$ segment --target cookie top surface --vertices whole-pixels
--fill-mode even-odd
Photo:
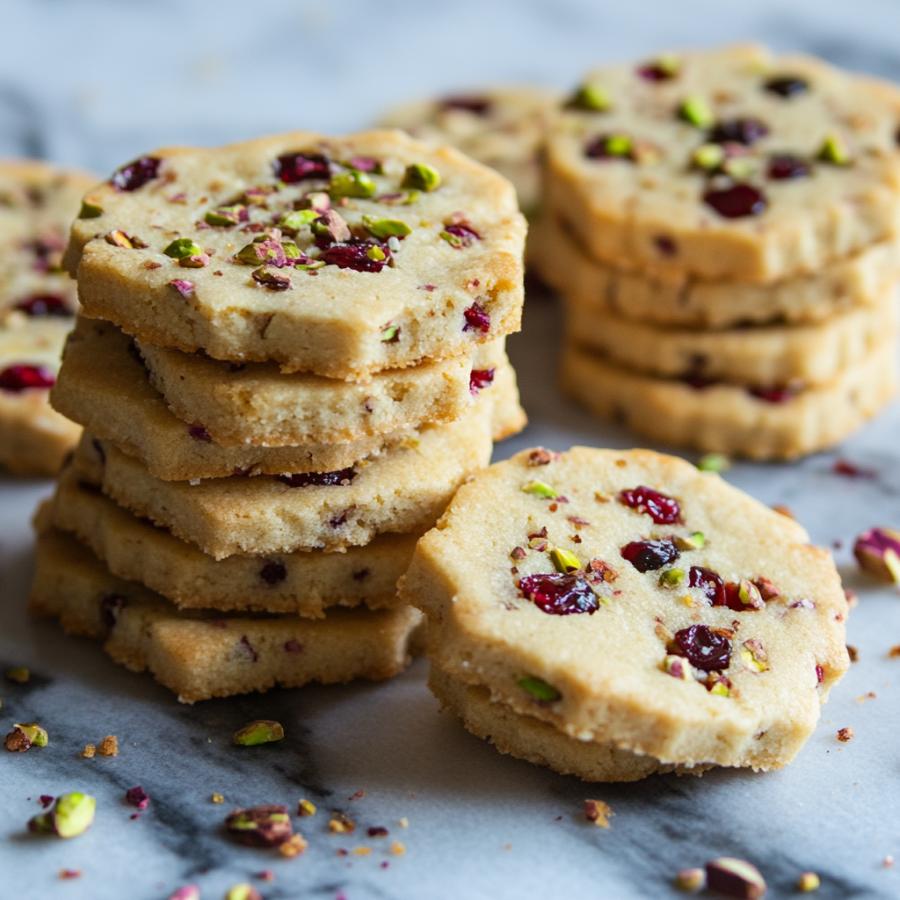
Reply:
[[[122,166],[87,198],[83,215],[73,225],[66,261],[75,273],[86,310],[116,290],[153,305],[160,323],[189,306],[209,319],[224,315],[223,328],[239,330],[246,319],[261,315],[261,331],[271,330],[272,358],[289,366],[330,375],[412,364],[424,355],[412,332],[454,300],[462,304],[445,337],[447,357],[475,341],[501,336],[503,322],[491,319],[491,309],[500,296],[521,304],[524,221],[517,210],[514,189],[505,179],[449,148],[431,148],[397,131],[374,131],[333,139],[305,131],[213,149],[162,149]],[[330,366],[319,361],[314,343],[342,352],[340,336],[347,328],[371,338],[384,358],[334,360]],[[220,358],[268,358],[248,338],[244,355],[238,340],[225,357],[220,349],[202,347]],[[282,315],[308,331],[295,333],[287,348],[277,344]],[[117,321],[125,330],[143,336],[138,322]],[[414,321],[404,321],[412,308]]]
[[[606,739],[670,762],[771,765],[786,762],[815,724],[822,697],[847,667],[843,621],[847,606],[830,554],[809,544],[803,527],[683,460],[643,450],[617,451],[576,447],[560,456],[544,450],[526,451],[477,475],[460,489],[440,523],[421,540],[404,589],[440,625],[441,639],[495,694],[519,710],[552,719],[575,735]],[[681,731],[691,736],[686,745],[672,735]]]
[[[549,180],[565,183],[585,201],[570,213],[587,231],[595,218],[632,236],[614,251],[620,264],[665,266],[706,276],[768,281],[860,248],[861,243],[885,237],[896,224],[896,196],[900,183],[897,128],[900,117],[900,95],[894,87],[836,69],[816,59],[799,55],[777,57],[753,45],[667,56],[646,63],[605,67],[590,73],[555,121],[548,143]],[[825,227],[835,215],[859,217],[853,237]],[[767,247],[768,238],[785,246]],[[727,236],[731,245],[713,243]]]

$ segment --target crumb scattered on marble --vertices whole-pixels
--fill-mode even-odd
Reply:
[[[317,811],[317,806],[307,799],[303,798],[298,803],[298,807],[297,814],[302,817],[310,817],[315,815]]]
[[[65,868],[59,871],[59,878],[62,880],[66,880],[75,879],[81,877],[82,872],[80,870]]]
[[[404,855],[406,851],[406,848],[403,842],[398,841],[394,841],[391,845],[390,850],[391,853],[396,856]]]
[[[280,854],[288,858],[293,858],[303,853],[308,848],[308,842],[299,833],[295,833],[286,841],[278,846],[278,850]]]
[[[405,829],[409,827],[409,823],[408,818],[404,816],[399,819],[398,822],[398,826]]]
[[[366,796],[366,792],[364,789],[360,789],[353,793],[348,799],[351,801],[354,801],[362,799]]]
[[[856,700],[857,703],[864,703],[870,700],[873,700],[877,698],[877,693],[873,691],[869,691],[864,694],[857,697]]]
[[[797,883],[797,890],[806,893],[817,891],[821,884],[821,880],[817,873],[810,871],[802,873],[799,877]]]
[[[352,833],[355,829],[355,822],[349,817],[342,813],[334,813],[328,823],[328,828],[331,833],[341,834]]]
[[[224,803],[225,798],[223,794],[215,792],[211,794],[210,801],[214,804],[220,804]]]
[[[888,658],[900,658],[900,644],[892,646],[888,652]]]
[[[583,809],[585,818],[598,827],[605,828],[610,828],[609,818],[614,814],[612,808],[605,801],[588,799],[584,801],[584,805]]]
[[[847,645],[847,649],[850,661],[853,663],[857,662],[859,658],[859,653],[858,648],[853,645]]]
[[[96,746],[91,743],[86,744],[81,752],[81,756],[86,759],[91,759],[95,757],[96,753]]]
[[[353,855],[360,856],[369,856],[372,852],[372,848],[367,846],[358,846],[353,849]]]
[[[836,736],[838,741],[845,743],[850,741],[855,736],[852,727],[846,726],[848,727],[843,727],[838,730]]]

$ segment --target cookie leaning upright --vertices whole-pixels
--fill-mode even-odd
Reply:
[[[336,378],[363,378],[378,370],[412,365],[424,358],[446,358],[519,329],[522,300],[522,248],[526,229],[509,182],[452,149],[428,147],[397,131],[374,131],[333,139],[305,131],[214,149],[162,149],[128,164],[91,196],[73,229],[65,263],[77,276],[85,314],[110,320],[128,333],[148,341],[233,362],[276,361],[287,371],[307,371]]]
[[[14,474],[49,475],[58,471],[63,459],[76,442],[80,429],[50,408],[46,394],[54,382],[65,337],[71,327],[77,306],[74,282],[59,268],[67,230],[79,207],[81,195],[95,180],[85,173],[59,169],[38,161],[0,161],[0,464]]]
[[[161,151],[124,166],[85,199],[69,250],[87,306],[69,339],[51,402],[87,430],[53,495],[37,516],[38,546],[31,610],[57,619],[71,633],[100,638],[114,661],[149,672],[186,702],[282,686],[392,677],[408,665],[422,616],[397,596],[396,587],[420,535],[433,526],[460,484],[490,461],[493,442],[520,430],[525,422],[504,338],[521,320],[523,227],[509,183],[454,152],[432,151],[397,133],[376,132],[332,140],[304,133],[205,151]]]
[[[614,780],[639,777],[661,766],[697,767],[711,764],[771,769],[788,763],[811,734],[828,693],[847,668],[844,623],[847,607],[838,574],[828,552],[810,545],[802,526],[762,505],[720,479],[681,460],[644,450],[618,451],[575,448],[564,454],[528,450],[485,470],[461,488],[436,528],[421,538],[400,594],[426,612],[436,690],[482,734],[490,734],[483,694],[487,689],[502,721],[502,750],[584,776]],[[646,758],[641,764],[622,753],[611,756],[611,748]],[[508,726],[513,713],[523,718],[521,730]],[[477,689],[463,700],[462,688]]]

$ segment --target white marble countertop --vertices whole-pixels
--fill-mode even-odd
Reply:
[[[205,898],[222,897],[229,886],[267,868],[276,873],[273,883],[254,882],[266,898],[440,899],[669,897],[673,872],[724,853],[750,859],[764,871],[774,896],[788,896],[801,870],[822,875],[821,897],[900,897],[900,869],[883,866],[886,855],[900,856],[900,660],[887,659],[888,648],[900,642],[900,595],[859,578],[848,547],[857,533],[875,524],[900,524],[900,404],[837,450],[790,466],[737,465],[726,477],[766,502],[787,504],[821,544],[841,543],[834,552],[849,585],[862,595],[848,628],[860,657],[825,709],[820,728],[793,765],[778,774],[714,772],[701,779],[654,778],[634,786],[591,786],[500,756],[441,713],[425,687],[423,661],[390,684],[306,689],[183,707],[150,680],[115,667],[91,642],[64,638],[54,625],[30,621],[23,612],[31,566],[29,516],[50,484],[0,479],[0,668],[23,663],[35,673],[29,686],[1,685],[0,732],[14,721],[40,720],[50,729],[52,746],[22,756],[0,753],[0,897],[163,899],[182,884],[198,884]],[[658,48],[754,37],[782,47],[803,47],[858,69],[900,78],[900,9],[893,0],[859,0],[842,8],[805,0],[729,4],[706,2],[603,4],[584,0],[424,3],[174,3],[3,1],[0,67],[0,154],[33,153],[102,170],[163,142],[213,142],[295,127],[345,130],[373,119],[384,104],[420,93],[494,81],[534,80],[566,86],[597,59],[649,53]],[[529,294],[524,333],[510,342],[532,424],[524,435],[497,448],[498,458],[530,444],[631,446],[628,433],[593,421],[559,396],[553,384],[558,329],[556,308],[547,297]],[[350,810],[363,829],[351,838],[329,835],[322,814],[302,824],[311,848],[296,860],[233,845],[220,831],[224,815],[232,806],[296,801],[305,795],[322,808]],[[81,788],[98,796],[97,821],[86,835],[68,842],[30,838],[23,829],[40,796]],[[289,737],[277,746],[248,751],[229,746],[233,728],[259,716],[281,720]],[[609,832],[588,826],[579,813],[585,797],[604,799],[616,810]],[[82,760],[79,748],[112,732],[121,739],[118,758]],[[149,810],[134,822],[122,796],[137,783],[153,797]],[[871,480],[840,477],[830,470],[837,455],[877,472]],[[336,850],[364,845],[378,848],[368,857],[340,857]],[[391,830],[389,842],[365,838],[364,829],[377,824]],[[395,837],[406,844],[407,855],[394,858],[385,847]],[[842,725],[856,731],[849,745],[834,739]],[[60,881],[64,867],[83,871],[79,880]],[[215,790],[226,795],[224,807],[208,802]]]

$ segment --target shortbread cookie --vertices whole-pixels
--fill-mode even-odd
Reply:
[[[331,377],[359,378],[382,369],[409,366],[424,358],[444,358],[468,353],[472,346],[519,330],[522,300],[522,255],[526,227],[507,180],[449,148],[431,148],[396,131],[378,131],[331,139],[305,131],[214,149],[164,149],[125,165],[86,199],[84,214],[74,224],[66,257],[70,272],[77,272],[80,299],[87,315],[106,319],[148,342],[232,361],[274,360],[286,371],[308,371]]]
[[[152,385],[161,393],[172,412],[183,421],[204,429],[214,443],[227,448],[250,445],[276,447],[349,442],[457,419],[471,408],[473,397],[471,386],[482,374],[507,364],[503,339],[479,346],[464,356],[424,363],[414,367],[386,370],[361,383],[299,373],[285,375],[272,363],[250,363],[239,367],[198,354],[188,354],[139,341],[137,346],[147,367]]]
[[[652,757],[633,753],[606,742],[596,741],[581,741],[568,735],[546,722],[532,716],[519,714],[501,702],[492,702],[490,692],[487,688],[467,684],[451,677],[433,665],[429,675],[429,687],[445,709],[459,717],[467,730],[476,736],[490,742],[499,752],[593,782],[626,782],[639,780],[653,774],[672,772],[702,774],[706,767],[687,768],[664,765]]]
[[[396,583],[409,564],[418,535],[381,535],[363,547],[354,547],[342,553],[300,552],[267,556],[232,556],[216,562],[193,545],[175,538],[166,529],[153,526],[148,520],[136,517],[105,497],[74,465],[62,473],[49,512],[53,527],[76,536],[118,577],[139,583],[171,600],[178,608],[291,613],[306,617],[319,617],[332,606],[386,608],[398,605]]]
[[[74,282],[59,268],[67,227],[78,211],[80,196],[95,180],[82,173],[55,169],[42,163],[30,162],[0,162],[0,466],[20,475],[50,475],[58,471],[63,459],[76,443],[80,429],[49,408],[46,391],[54,381],[65,336],[70,327],[76,306]]]
[[[745,324],[800,323],[820,322],[861,305],[877,305],[896,284],[900,270],[900,243],[889,241],[877,243],[806,276],[788,278],[769,285],[744,284],[727,281],[706,281],[682,275],[662,278],[620,270],[593,260],[579,247],[575,238],[556,220],[547,215],[531,226],[528,239],[529,263],[544,282],[573,303],[601,314],[612,312],[624,317],[656,324],[721,329]]]
[[[535,87],[494,88],[475,93],[469,92],[434,99],[406,103],[387,112],[381,123],[387,127],[400,128],[417,138],[439,146],[448,144],[501,173],[512,182],[516,189],[520,206],[526,215],[531,215],[538,207],[540,195],[540,152],[549,116],[557,101],[556,93]]]
[[[641,65],[612,66],[593,71],[553,124],[547,143],[546,208],[563,219],[593,257],[618,267],[751,282],[768,282],[812,271],[893,236],[900,224],[900,155],[895,135],[900,117],[900,94],[895,87],[841,71],[815,59],[798,55],[777,57],[754,45],[675,55]]]
[[[339,683],[361,678],[380,681],[400,673],[409,662],[409,643],[419,623],[420,613],[407,607],[378,611],[337,609],[321,620],[307,620],[292,616],[230,616],[180,612],[156,594],[136,584],[115,578],[76,540],[52,530],[38,538],[35,576],[30,597],[31,612],[58,619],[68,633],[104,640],[104,649],[114,661],[134,671],[148,671],[184,703],[281,687],[297,687],[310,683]]]
[[[416,437],[414,428],[343,444],[313,444],[297,447],[218,447],[203,429],[187,425],[171,413],[158,392],[150,385],[137,353],[130,352],[131,340],[110,324],[97,320],[82,320],[68,342],[60,377],[50,396],[55,407],[94,434],[143,462],[152,476],[165,480],[183,480],[225,477],[231,475],[279,474],[294,471],[332,471],[348,467]],[[497,442],[523,429],[526,420],[518,401],[515,373],[507,362],[497,369],[479,371],[470,389],[492,403],[492,437]]]
[[[721,383],[690,382],[652,377],[612,365],[599,356],[576,345],[569,345],[563,354],[561,384],[564,391],[595,413],[619,421],[645,437],[671,445],[761,459],[789,459],[826,449],[845,439],[886,405],[897,389],[897,363],[894,337],[889,336],[864,359],[822,386],[806,388],[802,386],[754,390]]]
[[[812,546],[801,525],[761,504],[713,474],[700,471],[686,461],[643,450],[619,451],[576,448],[564,454],[527,450],[478,474],[460,489],[437,527],[420,539],[410,570],[401,582],[401,596],[423,609],[429,622],[429,651],[437,665],[455,679],[488,686],[493,697],[520,713],[545,720],[574,738],[602,741],[673,764],[713,764],[771,769],[789,763],[815,727],[823,700],[848,667],[845,634],[846,600],[830,553]]]
[[[862,362],[897,329],[897,288],[891,287],[879,304],[853,308],[817,324],[756,326],[715,331],[649,325],[608,312],[601,313],[575,302],[567,303],[566,331],[569,338],[596,352],[610,363],[622,365],[631,370],[666,377],[717,380],[734,384],[760,386],[801,384],[807,386],[827,384],[849,368]]]
[[[92,474],[106,494],[131,511],[171,530],[176,537],[195,543],[207,554],[219,560],[238,553],[267,554],[305,550],[336,550],[365,544],[380,532],[415,533],[431,527],[462,480],[489,462],[492,448],[489,405],[484,404],[457,422],[424,430],[414,441],[336,472],[229,478],[190,482],[166,482],[153,478],[139,462],[106,443],[84,436],[75,455],[82,467],[97,467]]]

